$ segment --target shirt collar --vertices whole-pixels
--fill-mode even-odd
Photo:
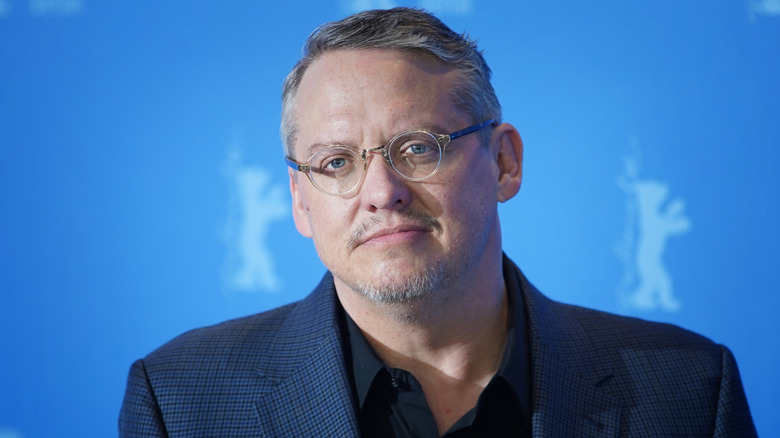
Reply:
[[[357,325],[345,310],[344,312],[348,338],[348,342],[344,344],[350,346],[352,375],[358,403],[358,407],[362,409],[365,400],[368,394],[370,387],[376,375],[386,366],[376,354]]]
[[[525,418],[529,418],[530,408],[530,355],[526,311],[517,272],[513,263],[504,254],[503,267],[503,274],[506,287],[511,318],[506,345],[498,371],[494,377],[504,379],[510,386],[520,402]],[[348,360],[351,360],[352,374],[356,392],[358,407],[362,408],[374,379],[379,372],[384,369],[385,365],[372,348],[357,325],[345,311],[346,336],[350,339],[344,344],[349,346]]]
[[[530,418],[530,383],[531,385],[529,334],[527,322],[527,313],[524,299],[518,277],[517,268],[505,254],[503,260],[503,274],[512,318],[509,329],[507,345],[496,376],[504,379],[510,386],[520,402],[525,418]]]

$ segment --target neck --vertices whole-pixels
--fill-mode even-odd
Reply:
[[[409,303],[386,303],[376,302],[352,290],[335,278],[337,291],[344,308],[365,335],[369,343],[386,365],[407,370],[420,382],[441,433],[445,432],[457,419],[474,406],[481,392],[498,369],[505,347],[508,329],[509,313],[501,263],[497,263],[495,269],[464,285],[433,296],[444,298],[419,299]]]
[[[414,357],[448,349],[454,346],[481,343],[487,339],[476,340],[484,336],[494,343],[496,339],[501,339],[507,330],[507,302],[503,271],[502,256],[500,252],[474,268],[474,275],[464,276],[440,286],[439,290],[431,290],[420,296],[398,301],[375,300],[351,288],[335,275],[334,280],[339,300],[347,312],[372,342],[380,344],[378,350],[387,348],[406,357]]]

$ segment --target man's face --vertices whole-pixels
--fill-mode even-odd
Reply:
[[[371,153],[363,182],[357,192],[345,198],[320,193],[304,176],[291,171],[290,180],[296,226],[302,234],[313,239],[318,254],[325,265],[334,274],[337,287],[378,294],[375,298],[395,300],[436,276],[451,281],[462,280],[465,274],[478,276],[488,253],[500,256],[500,236],[496,209],[499,169],[496,162],[497,146],[482,146],[479,133],[452,140],[448,146],[437,175],[421,182],[410,182],[400,177],[378,152]],[[312,63],[304,75],[298,91],[296,108],[297,132],[294,143],[296,160],[305,162],[318,147],[336,144],[366,149],[382,145],[399,132],[422,128],[446,134],[462,129],[482,120],[473,120],[453,105],[450,97],[457,84],[455,72],[426,58],[389,50],[331,51]],[[448,285],[435,278],[427,287],[439,289]]]

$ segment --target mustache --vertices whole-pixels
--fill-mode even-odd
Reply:
[[[380,217],[378,216],[372,216],[363,222],[353,231],[348,239],[347,245],[350,250],[354,249],[362,243],[366,235],[370,233],[376,228],[384,223],[392,222],[389,216]],[[421,226],[438,231],[442,229],[441,223],[434,217],[424,212],[415,210],[405,210],[395,213],[400,217],[400,221],[406,224]]]

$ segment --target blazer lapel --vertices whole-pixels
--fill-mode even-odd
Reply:
[[[315,291],[294,307],[259,365],[261,395],[256,403],[260,423],[266,436],[359,436],[351,390],[344,363],[337,312],[338,306],[331,275],[327,274]]]
[[[621,405],[602,388],[609,386],[613,373],[611,367],[599,360],[598,350],[576,320],[569,315],[566,306],[548,299],[529,283],[518,269],[517,272],[527,307],[531,354],[532,394],[532,425],[534,437],[566,436],[589,437],[616,437],[619,433]]]

